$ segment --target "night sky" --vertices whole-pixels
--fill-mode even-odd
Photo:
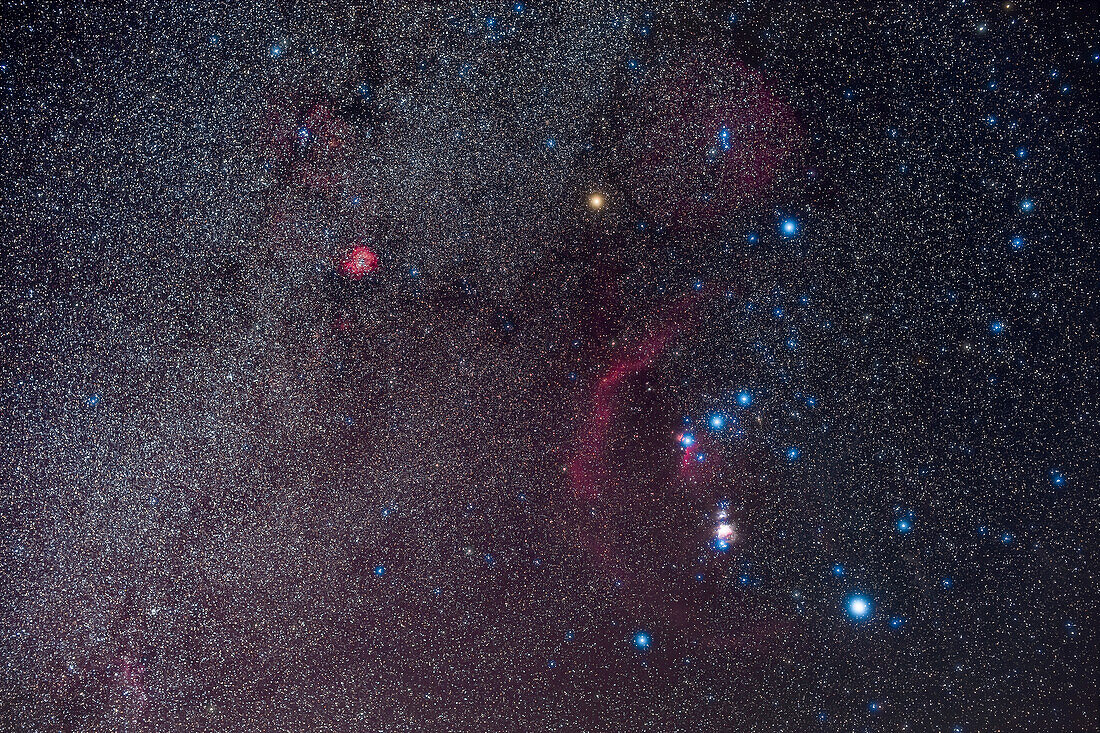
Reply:
[[[0,258],[0,731],[378,731],[391,732],[1096,731],[1100,726],[1096,622],[1100,357],[1097,252],[1100,19],[1089,3],[618,2],[142,3],[5,2],[0,13]]]

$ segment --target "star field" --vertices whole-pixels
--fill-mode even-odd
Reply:
[[[674,3],[380,2],[146,3],[130,7],[4,2],[0,23],[0,220],[3,224],[0,360],[0,731],[1092,731],[1100,725],[1096,654],[1098,376],[1097,151],[1100,25],[1085,3]]]

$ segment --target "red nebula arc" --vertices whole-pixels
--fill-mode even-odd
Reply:
[[[636,565],[616,549],[638,534],[640,529],[627,519],[633,510],[656,517],[664,514],[658,507],[670,498],[670,489],[681,488],[684,476],[665,458],[672,456],[648,443],[622,419],[631,405],[637,406],[639,381],[674,343],[694,326],[693,300],[686,299],[679,302],[640,339],[624,347],[597,378],[588,397],[567,470],[570,488],[578,511],[577,539],[603,576],[630,585],[652,586],[638,577]],[[670,532],[661,542],[672,541],[668,552],[677,553],[678,540]],[[623,436],[628,438],[628,446],[621,446]],[[673,439],[670,433],[668,447]]]
[[[654,332],[614,361],[597,381],[592,398],[592,408],[580,434],[577,453],[569,464],[570,481],[575,498],[594,501],[600,497],[605,470],[604,461],[611,426],[620,387],[625,379],[650,368],[676,336],[684,330],[682,318],[677,315],[665,320]]]

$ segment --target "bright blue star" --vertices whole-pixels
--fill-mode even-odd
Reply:
[[[1005,327],[1004,323],[1000,321],[995,321],[990,324],[990,331],[994,334],[999,334],[1003,332]]]
[[[1026,246],[1026,241],[1023,236],[1016,235],[1009,241],[1013,249],[1018,250],[1022,249]]]
[[[689,432],[686,432],[681,435],[680,444],[685,448],[690,448],[695,442],[695,438],[693,434]]]
[[[843,565],[839,564],[834,564],[832,568],[832,573],[838,577],[842,577],[845,573],[845,569]]]
[[[799,233],[800,228],[797,220],[791,217],[787,217],[780,222],[780,231],[783,236],[789,238],[796,237]]]
[[[715,413],[709,417],[708,423],[712,430],[719,431],[725,427],[726,419],[724,415],[720,413]]]
[[[788,460],[792,461],[796,461],[800,456],[800,451],[796,446],[792,446],[787,448],[786,452],[786,456]]]
[[[850,617],[856,620],[861,620],[870,616],[873,610],[873,602],[866,596],[857,594],[849,597],[846,603],[847,612]]]
[[[651,644],[651,637],[646,631],[637,631],[633,638],[633,643],[636,648],[640,650],[647,650]]]
[[[1020,202],[1019,207],[1020,211],[1025,214],[1029,214],[1033,212],[1035,207],[1035,202],[1031,199],[1024,199]]]
[[[729,541],[723,538],[715,538],[712,545],[716,551],[721,552],[725,552],[729,550],[730,545]]]
[[[752,402],[752,397],[751,393],[746,390],[740,391],[737,396],[737,401],[739,405],[744,406],[749,406]]]
[[[912,527],[910,520],[906,518],[902,518],[897,521],[897,531],[900,533],[905,534],[911,531]]]

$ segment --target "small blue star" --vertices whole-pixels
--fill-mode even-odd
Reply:
[[[898,629],[905,625],[906,621],[904,617],[896,616],[889,619],[889,625],[894,629]]]
[[[730,545],[727,539],[721,538],[715,538],[712,544],[715,550],[719,552],[725,552],[729,550]]]
[[[800,456],[800,451],[796,446],[792,446],[787,448],[786,452],[786,456],[789,461],[796,461]]]
[[[897,531],[902,534],[905,534],[910,532],[912,528],[911,521],[907,518],[902,518],[897,521]]]
[[[1011,238],[1010,243],[1014,250],[1020,250],[1024,248],[1026,244],[1026,240],[1021,235],[1017,235]]]
[[[1028,154],[1027,148],[1020,146],[1015,152],[1016,157],[1019,159],[1023,159],[1027,158]]]
[[[1056,487],[1061,487],[1065,484],[1066,480],[1065,476],[1061,471],[1051,469],[1050,474],[1050,479],[1052,484]]]
[[[525,9],[525,4],[516,2],[513,6],[513,12],[518,14],[522,14]]]
[[[834,576],[841,577],[845,575],[845,569],[843,565],[839,564],[834,564],[832,567],[832,572]]]
[[[941,579],[941,584],[944,589],[951,589],[953,586],[953,579],[949,577],[945,577]]]
[[[698,280],[693,283],[693,289],[698,292],[703,290],[704,286],[704,281]]]
[[[271,58],[277,58],[281,57],[284,51],[283,47],[278,44],[273,44],[269,50],[269,54]]]
[[[791,238],[796,237],[799,233],[800,228],[797,220],[791,217],[783,219],[780,223],[780,231],[783,236],[787,238]]]
[[[990,331],[994,334],[999,334],[1003,332],[1005,327],[1003,322],[999,321],[995,321],[990,324]]]
[[[100,398],[98,394],[93,394],[88,396],[86,400],[86,404],[91,407],[94,407],[99,404]]]
[[[749,232],[746,238],[749,245],[754,245],[758,243],[759,239],[759,235],[755,232]]]
[[[880,702],[875,701],[870,701],[868,704],[868,708],[869,712],[873,714],[878,712],[881,708]]]
[[[374,568],[373,572],[375,576],[380,577],[384,576],[388,570],[383,566],[379,565]]]
[[[1012,543],[1014,537],[1012,533],[1006,531],[1001,534],[1000,539],[1002,543],[1007,545]]]
[[[1020,211],[1025,214],[1029,214],[1033,212],[1035,207],[1035,202],[1031,199],[1024,199],[1020,202],[1019,207]]]
[[[636,648],[643,651],[648,649],[651,644],[651,637],[646,631],[637,631],[633,638],[633,643]]]

